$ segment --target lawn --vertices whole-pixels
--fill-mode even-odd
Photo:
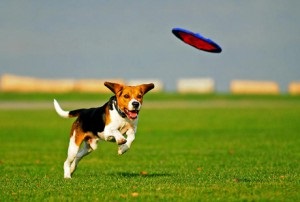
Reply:
[[[3,100],[17,106],[0,110],[1,145],[0,154],[0,201],[300,201],[300,195],[300,160],[300,97],[280,96],[276,97],[206,96],[160,96],[145,98],[145,106],[140,115],[137,137],[130,150],[122,156],[117,156],[117,146],[113,143],[101,142],[97,150],[82,160],[71,181],[63,179],[63,163],[66,157],[69,130],[73,120],[60,118],[51,107],[31,108],[17,108],[18,103],[14,96]],[[70,98],[62,97],[63,108],[71,109],[67,106],[79,105],[78,100],[74,104]],[[35,99],[28,96],[29,102],[35,103],[44,102],[45,96]],[[85,98],[81,105],[90,105]]]

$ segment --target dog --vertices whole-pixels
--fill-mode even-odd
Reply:
[[[121,155],[125,153],[130,147],[135,138],[136,130],[137,132],[138,115],[143,102],[143,96],[149,91],[155,87],[153,83],[137,85],[138,86],[128,86],[116,83],[106,82],[103,84],[115,94],[101,107],[85,109],[78,109],[70,111],[64,111],[54,98],[54,107],[56,111],[61,117],[67,118],[78,117],[73,123],[71,129],[67,158],[64,164],[64,178],[71,178],[71,176],[74,172],[80,160],[85,156],[97,149],[97,145],[99,140],[115,142],[118,146],[118,154]],[[127,138],[124,137],[125,134]]]

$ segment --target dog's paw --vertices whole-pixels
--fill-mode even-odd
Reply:
[[[88,140],[90,148],[93,150],[96,150],[98,145],[97,146],[99,139],[97,138],[92,138]]]
[[[116,142],[116,140],[114,136],[108,136],[106,139],[106,141],[112,142]]]
[[[119,146],[118,149],[118,154],[121,155],[125,153],[129,148],[127,144],[123,144]]]
[[[72,179],[71,176],[71,174],[69,173],[64,173],[64,179]]]
[[[124,138],[120,139],[117,141],[118,146],[119,145],[122,145],[126,143],[128,141]]]

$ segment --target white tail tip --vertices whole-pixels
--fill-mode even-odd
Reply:
[[[65,118],[69,118],[69,111],[65,111],[61,108],[59,104],[56,100],[55,98],[54,100],[54,107],[56,111],[61,117]]]

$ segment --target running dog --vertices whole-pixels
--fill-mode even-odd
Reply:
[[[97,148],[97,144],[99,140],[102,140],[114,142],[118,145],[118,154],[120,155],[125,153],[130,147],[135,138],[136,130],[137,132],[138,117],[143,101],[143,96],[149,91],[155,87],[153,83],[134,86],[128,86],[116,83],[106,82],[103,84],[115,94],[110,99],[110,100],[100,107],[87,109],[78,109],[70,111],[66,111],[62,109],[56,100],[54,100],[54,107],[56,111],[61,117],[68,118],[77,117],[71,128],[67,159],[64,163],[64,178],[71,178],[72,173],[74,172],[80,160],[85,156]],[[79,147],[83,142],[83,147]]]

